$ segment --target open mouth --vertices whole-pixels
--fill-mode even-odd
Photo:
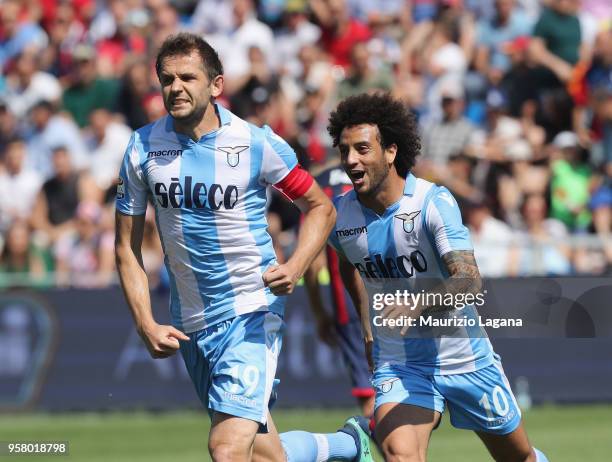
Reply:
[[[365,175],[365,171],[351,171],[349,175],[350,179],[355,183],[360,182],[362,181]]]

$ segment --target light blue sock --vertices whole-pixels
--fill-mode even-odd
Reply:
[[[301,431],[292,431],[280,434],[280,438],[287,457],[287,462],[324,462],[329,460],[350,461],[354,459],[357,455],[357,450],[354,438],[345,433],[341,432],[326,434],[318,434]]]
[[[535,448],[533,448],[536,455],[536,462],[549,462],[549,460],[547,458],[541,451],[534,447]]]

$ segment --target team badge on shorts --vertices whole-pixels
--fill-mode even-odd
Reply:
[[[227,154],[227,162],[230,167],[234,167],[238,166],[240,159],[239,154],[249,148],[247,146],[237,146],[233,147],[218,147],[217,149]]]
[[[408,213],[404,213],[396,215],[394,217],[403,221],[403,228],[406,233],[412,232],[414,228],[414,219],[420,214],[420,210]]]
[[[386,382],[381,383],[379,387],[382,393],[386,393],[390,392],[395,382],[399,380],[399,378],[393,378],[391,379],[384,381]]]

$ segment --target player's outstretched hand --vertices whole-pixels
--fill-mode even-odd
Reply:
[[[179,340],[190,341],[189,337],[174,327],[169,325],[154,324],[154,325],[143,328],[141,332],[139,332],[149,352],[153,358],[165,358],[175,354],[180,347]]]
[[[270,288],[270,289],[274,295],[287,295],[292,293],[298,281],[298,273],[291,267],[289,263],[284,264],[271,267],[263,274],[262,278],[265,286]]]

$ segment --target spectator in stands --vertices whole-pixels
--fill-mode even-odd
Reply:
[[[0,101],[0,152],[4,152],[6,146],[11,140],[17,136],[18,126],[17,128],[18,122],[16,118],[13,113],[9,110],[4,102]]]
[[[114,267],[114,238],[111,231],[100,232],[99,226],[103,211],[97,203],[88,201],[79,203],[76,214],[75,232],[64,235],[58,240],[54,247],[57,281],[59,285],[90,288],[107,286],[112,280],[112,274]]]
[[[120,113],[125,117],[127,125],[134,130],[140,128],[148,123],[144,108],[144,100],[153,93],[158,93],[155,89],[152,77],[152,69],[144,59],[138,59],[128,66],[120,85],[117,108]]]
[[[25,51],[35,51],[44,49],[47,45],[48,41],[47,35],[41,27],[30,19],[28,10],[21,7],[22,3],[18,0],[4,0],[0,12],[0,29],[2,33],[0,40],[0,69],[5,71],[7,64],[18,55]]]
[[[351,15],[371,28],[391,27],[401,25],[407,29],[410,24],[410,14],[409,5],[416,3],[425,3],[423,2],[407,2],[400,0],[391,0],[374,2],[367,0],[349,0],[349,6],[351,10]]]
[[[84,23],[80,21],[75,10],[75,6],[74,2],[59,2],[56,6],[55,11],[53,16],[49,18],[47,28],[49,35],[49,46],[41,51],[41,68],[54,75],[63,83],[66,81],[69,76],[72,59],[72,54],[75,47],[86,39],[87,30]],[[81,5],[79,12],[82,13],[85,8]]]
[[[441,82],[441,97],[442,120],[432,123],[425,128],[423,138],[423,154],[422,158],[423,164],[422,168],[429,171],[432,176],[444,178],[445,166],[449,158],[464,151],[470,140],[475,128],[463,115],[464,103],[464,91],[460,81],[453,78],[447,78]]]
[[[458,203],[461,210],[467,209],[472,203],[480,203],[485,199],[482,191],[475,186],[472,177],[474,168],[476,161],[463,153],[454,155],[450,156],[447,162],[447,169],[439,170],[445,174],[443,178],[440,178],[439,182],[447,187],[453,194]]]
[[[7,230],[16,219],[28,220],[36,199],[37,194],[42,182],[41,176],[35,171],[27,167],[25,162],[27,153],[25,141],[20,138],[13,138],[6,146],[3,155],[2,163],[3,167],[0,171],[0,230]]]
[[[562,132],[556,136],[553,143],[558,152],[557,157],[551,162],[552,175],[550,187],[551,199],[551,216],[561,221],[572,231],[586,232],[591,224],[591,214],[588,208],[593,171],[584,158],[584,153],[578,142],[577,136],[572,132]]]
[[[322,29],[321,43],[323,48],[331,57],[334,63],[346,69],[350,66],[351,60],[351,50],[358,43],[368,40],[371,36],[371,32],[366,25],[351,17],[346,0],[310,0],[310,7],[313,12],[318,24]]]
[[[224,74],[226,79],[225,90],[231,94],[236,86],[233,81],[240,79],[249,73],[250,63],[249,56],[249,50],[254,47],[259,48],[264,55],[266,65],[273,73],[276,69],[276,58],[273,53],[274,41],[273,33],[269,26],[257,19],[256,14],[252,0],[232,0],[233,23],[233,30],[228,34],[209,37],[211,45],[218,50],[221,60],[224,64]]]
[[[16,57],[13,69],[6,75],[6,86],[3,97],[10,110],[19,118],[23,118],[35,104],[42,100],[56,103],[61,99],[62,90],[58,81],[53,75],[43,72],[38,69],[37,61],[39,58],[37,53],[32,51],[25,51]]]
[[[78,170],[88,167],[89,160],[85,143],[77,126],[71,119],[56,113],[54,105],[46,101],[41,101],[33,107],[30,113],[30,123],[25,134],[28,150],[28,156],[27,161],[30,168],[34,169],[42,175],[45,180],[53,176],[52,154],[54,149],[60,146],[65,146],[70,154],[73,167]]]
[[[110,110],[115,109],[118,86],[117,81],[98,78],[97,74],[95,48],[83,44],[76,47],[73,54],[73,67],[72,82],[63,94],[63,106],[72,116],[79,127],[87,126],[91,112],[96,109],[103,108]]]
[[[467,218],[467,225],[470,230],[471,239],[474,247],[474,254],[480,273],[484,277],[501,277],[507,275],[510,262],[510,254],[508,246],[513,241],[513,231],[506,223],[493,217],[491,209],[486,200],[481,202],[472,204],[468,209],[466,214]]]
[[[53,150],[52,156],[54,172],[54,176],[45,182],[39,192],[32,213],[31,221],[34,228],[46,236],[46,240],[54,242],[64,234],[74,231],[75,227],[74,220],[78,204],[87,199],[97,199],[100,195],[88,173],[75,172],[68,148],[64,147],[58,147]]]
[[[571,251],[567,243],[567,229],[563,223],[553,218],[547,218],[547,208],[546,201],[543,195],[535,194],[526,197],[521,208],[525,228],[515,235],[511,251],[509,270],[510,276],[554,276],[567,275],[572,271],[570,261]]]
[[[4,288],[9,287],[27,287],[32,285],[39,286],[44,285],[46,281],[47,271],[47,265],[43,250],[34,245],[31,236],[30,230],[25,220],[18,219],[12,223],[6,234],[4,246],[0,254],[0,287]]]
[[[291,0],[286,3],[283,19],[283,23],[284,27],[276,34],[275,41],[275,48],[278,58],[281,74],[287,74],[293,77],[299,76],[301,68],[298,56],[300,51],[304,46],[315,45],[321,36],[321,32],[320,28],[308,21],[306,8],[307,4],[305,0]]]
[[[97,188],[105,197],[114,196],[115,181],[121,165],[125,149],[129,142],[132,131],[127,126],[115,119],[107,109],[95,109],[90,116],[90,135],[87,140],[88,149],[90,158],[90,174]],[[114,191],[109,191],[112,187]]]
[[[580,23],[577,14],[578,0],[552,0],[548,8],[544,9],[534,28],[530,49],[537,62],[553,73],[557,80],[557,85],[561,82],[568,82],[571,76],[573,67],[577,64],[580,57],[581,35]],[[555,80],[549,77],[545,80],[545,85],[555,85]]]
[[[151,9],[153,14],[152,25],[152,42],[149,47],[153,50],[157,50],[161,45],[167,36],[178,33],[182,30],[179,14],[175,5],[175,2],[164,1],[155,2],[154,5]]]
[[[509,47],[517,38],[530,35],[532,26],[529,19],[524,12],[517,8],[515,0],[495,0],[495,17],[490,20],[483,18],[477,23],[477,46],[475,60],[476,69],[494,86],[498,85],[504,75],[511,68],[511,61],[508,53]]]
[[[348,76],[344,80],[340,82],[337,88],[337,99],[341,100],[347,97],[361,93],[378,90],[387,91],[391,91],[393,87],[393,80],[390,69],[385,67],[378,69],[374,68],[370,60],[370,54],[366,42],[356,43],[351,52],[351,65],[348,72]]]
[[[127,57],[144,56],[147,47],[146,40],[146,35],[151,32],[150,23],[150,16],[143,6],[136,4],[126,8],[121,22],[117,24],[114,34],[99,41],[96,45],[96,61],[98,73],[100,77],[110,79],[120,78],[124,72],[127,62]]]
[[[164,105],[162,96],[158,93],[151,93],[143,100],[143,104],[144,112],[146,117],[146,121],[145,125],[153,122],[159,119],[167,114]]]
[[[191,19],[191,31],[195,33],[199,33],[207,37],[217,35],[229,35],[233,29],[232,7],[231,2],[224,0],[199,0]]]
[[[249,67],[248,71],[241,76],[232,80],[231,84],[226,87],[226,91],[230,96],[230,104],[233,112],[241,118],[246,118],[253,114],[256,105],[267,104],[272,94],[279,90],[278,78],[273,72],[267,64],[264,52],[260,48],[253,46],[248,51],[248,61]]]
[[[516,117],[528,117],[534,120],[536,115],[538,96],[537,88],[534,84],[538,77],[535,63],[528,52],[530,38],[522,35],[504,46],[511,62],[511,66],[505,73],[499,86],[499,90],[506,98],[508,102],[508,111],[511,116]]]

